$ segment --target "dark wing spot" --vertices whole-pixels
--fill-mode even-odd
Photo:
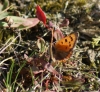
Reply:
[[[69,44],[69,47],[71,47],[71,44]]]
[[[62,42],[61,42],[62,44],[64,43]]]
[[[71,40],[72,42],[73,40],[74,39],[70,36],[69,36]]]
[[[67,42],[67,39],[65,39],[65,42]]]

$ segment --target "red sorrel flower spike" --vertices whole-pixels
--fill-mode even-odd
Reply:
[[[45,26],[46,24],[46,16],[44,12],[38,4],[36,7],[36,14],[38,19],[44,23]]]

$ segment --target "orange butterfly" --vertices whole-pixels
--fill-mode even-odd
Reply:
[[[78,33],[74,33],[76,32],[72,33],[64,38],[61,39],[56,42],[53,46],[53,55],[56,60],[60,60],[69,59],[72,54],[73,50],[74,47],[78,37]]]

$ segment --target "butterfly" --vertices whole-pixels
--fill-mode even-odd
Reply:
[[[53,48],[52,52],[53,50],[53,56],[56,60],[60,60],[69,59],[71,56],[73,52],[73,49],[78,38],[78,34],[79,33],[75,32],[73,33],[72,33],[65,37],[59,40],[54,44],[52,50]]]

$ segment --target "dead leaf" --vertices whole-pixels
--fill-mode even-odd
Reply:
[[[44,39],[40,37],[39,38],[37,41],[37,45],[39,49],[40,53],[41,53],[45,52],[46,48],[46,44]]]

